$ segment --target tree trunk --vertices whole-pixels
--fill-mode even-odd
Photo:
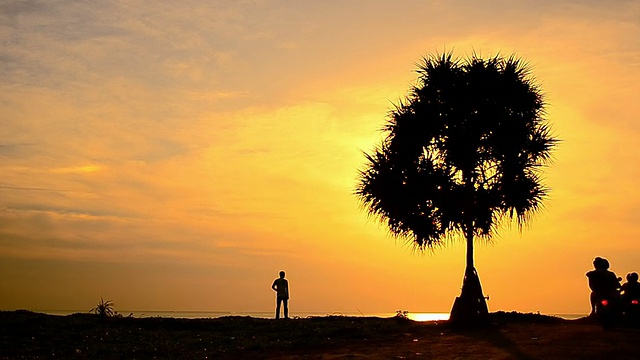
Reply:
[[[473,240],[473,229],[469,230],[467,230],[466,239],[466,268],[465,275],[469,270],[470,269],[474,269],[474,253],[473,249],[474,245]]]
[[[466,240],[467,246],[465,274],[461,291],[461,295],[455,299],[451,312],[450,321],[454,326],[466,327],[485,326],[489,324],[488,309],[477,272],[474,267],[473,248],[473,226],[468,226],[466,230]]]

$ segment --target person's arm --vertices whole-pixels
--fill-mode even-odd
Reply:
[[[276,288],[277,281],[277,280],[273,282],[275,283],[273,283],[271,288],[273,289],[271,290],[277,291],[277,286]]]
[[[593,274],[590,270],[590,272],[587,272],[586,275],[588,279],[588,283],[590,290],[595,291],[594,286],[595,285],[593,279]]]

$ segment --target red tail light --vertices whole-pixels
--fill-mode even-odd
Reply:
[[[601,299],[601,304],[604,306],[608,306],[609,303],[608,300],[604,299],[602,301]]]
[[[633,299],[631,302],[632,305],[638,305],[639,303],[639,301],[637,299]]]

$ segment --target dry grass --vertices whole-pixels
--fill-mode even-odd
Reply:
[[[637,359],[640,353],[639,329],[618,329],[608,332],[586,321],[569,321],[534,314],[492,313],[493,326],[489,328],[463,331],[451,329],[446,323],[420,323],[405,319],[331,316],[301,319],[277,320],[242,317],[227,317],[215,319],[131,318],[104,318],[88,314],[61,316],[46,315],[24,311],[0,312],[0,359],[26,358],[113,359],[370,359],[563,359],[571,358],[590,359]]]

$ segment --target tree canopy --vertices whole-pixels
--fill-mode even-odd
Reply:
[[[528,64],[513,56],[506,58],[496,56],[485,60],[475,55],[465,60],[455,59],[449,54],[424,58],[418,69],[418,83],[411,90],[405,101],[401,101],[390,113],[382,130],[388,134],[372,154],[366,154],[367,166],[360,171],[356,194],[367,212],[385,223],[393,235],[406,238],[420,249],[430,248],[441,243],[451,235],[462,234],[471,242],[474,236],[490,237],[502,220],[515,218],[520,227],[539,209],[548,190],[541,182],[541,168],[550,161],[551,150],[556,143],[545,118],[544,97],[530,73]]]

